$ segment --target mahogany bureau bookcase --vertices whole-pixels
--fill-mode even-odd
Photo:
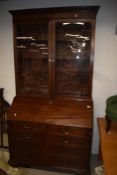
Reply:
[[[95,26],[97,13],[99,8],[98,6],[87,7],[69,7],[38,9],[16,10],[9,12],[13,15],[14,39],[14,54],[16,86],[16,95],[11,106],[8,118],[8,133],[10,157],[9,163],[12,165],[22,165],[33,167],[49,168],[67,172],[74,172],[79,174],[88,175],[90,170],[90,160],[92,136],[93,111],[92,92],[93,61],[94,53]]]

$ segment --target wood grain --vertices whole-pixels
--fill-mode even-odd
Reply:
[[[112,122],[112,129],[109,135],[105,130],[106,122],[105,118],[98,118],[99,133],[100,137],[100,142],[101,150],[103,161],[105,171],[105,175],[116,175],[117,173],[117,122]]]

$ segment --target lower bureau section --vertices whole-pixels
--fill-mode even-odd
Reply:
[[[80,175],[89,175],[90,165],[90,160],[92,132],[92,116],[93,110],[92,101],[89,99],[81,101],[67,100],[54,99],[51,101],[46,100],[48,99],[32,98],[20,97],[16,96],[11,106],[8,117],[8,132],[9,146],[10,158],[9,163],[12,165],[23,165],[37,168],[50,169],[56,169],[57,171],[74,172]]]
[[[12,121],[9,121],[9,125],[8,130],[9,136],[10,164],[13,165],[23,165],[35,167],[55,168],[66,171],[70,172],[71,171],[78,172],[81,174],[87,174],[89,173],[90,165],[91,133],[91,129],[85,128],[81,128],[69,126],[57,125],[48,124],[32,123]]]

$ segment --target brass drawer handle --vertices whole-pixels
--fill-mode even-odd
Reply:
[[[51,62],[51,59],[47,60],[50,62]]]
[[[26,136],[26,139],[30,139],[31,137],[30,136]]]
[[[15,114],[14,112],[14,116],[17,116],[16,112]]]
[[[70,133],[64,129],[62,129],[62,131],[65,135],[69,135]]]
[[[64,143],[69,143],[69,141],[68,140],[64,140]]]
[[[32,127],[28,125],[24,125],[25,130],[26,129],[30,129]]]
[[[65,136],[66,135],[69,135],[71,133],[67,132],[64,131]]]

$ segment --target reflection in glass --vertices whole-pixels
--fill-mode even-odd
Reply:
[[[90,23],[76,22],[72,22],[68,23],[64,22],[60,22],[56,23],[56,74],[56,81],[55,85],[56,85],[55,91],[56,89],[56,94],[61,95],[65,95],[69,96],[73,95],[84,96],[88,96],[89,86],[89,82],[90,74],[89,70],[90,62],[90,51],[91,45],[90,47],[91,35],[91,25]]]
[[[17,40],[17,58],[18,63],[17,77],[18,75],[17,81],[18,79],[17,86],[17,93],[21,95],[36,96],[47,96],[48,94],[48,23],[46,22],[42,22],[44,23],[34,24],[17,25],[16,42]]]

